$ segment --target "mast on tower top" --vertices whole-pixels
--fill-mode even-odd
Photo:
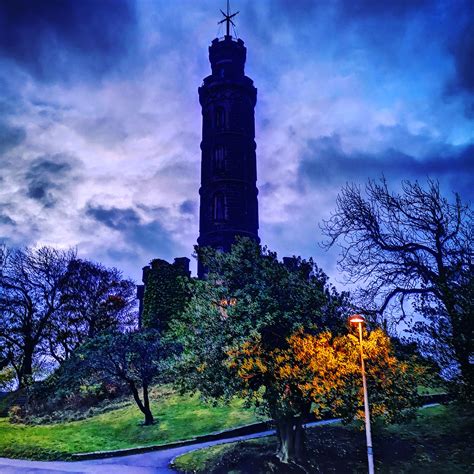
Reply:
[[[218,22],[219,25],[225,22],[226,22],[226,36],[230,36],[230,27],[231,23],[234,28],[235,28],[235,24],[232,19],[234,17],[240,12],[238,11],[232,14],[230,13],[230,9],[229,0],[227,0],[227,13],[226,13],[221,10],[220,11],[224,17],[225,18]]]

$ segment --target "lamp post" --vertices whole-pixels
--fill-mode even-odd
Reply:
[[[368,464],[368,470],[369,474],[373,474],[374,472],[373,450],[372,445],[369,404],[367,386],[366,382],[364,358],[363,354],[362,335],[362,324],[366,322],[362,315],[354,314],[349,319],[350,324],[357,324],[359,331],[360,354],[362,378],[363,382],[364,404],[365,423],[366,433],[367,448]]]

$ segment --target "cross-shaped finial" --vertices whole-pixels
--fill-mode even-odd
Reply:
[[[227,13],[225,13],[221,10],[220,10],[223,15],[224,15],[224,19],[223,19],[217,23],[220,24],[226,22],[226,36],[230,36],[230,24],[232,24],[235,28],[235,25],[231,18],[235,17],[239,12],[238,10],[236,13],[230,14],[230,11],[229,0],[227,0]]]

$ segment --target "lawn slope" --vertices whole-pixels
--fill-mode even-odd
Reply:
[[[140,426],[143,417],[133,402],[124,407],[79,421],[42,425],[32,425],[10,424],[7,418],[0,418],[0,457],[20,458],[41,460],[68,459],[72,453],[111,450],[168,443],[173,441],[189,439],[195,436],[242,425],[256,421],[253,410],[243,409],[241,401],[237,400],[227,406],[213,407],[200,401],[198,396],[181,396],[165,388],[151,399],[152,411],[158,423],[153,426]]]

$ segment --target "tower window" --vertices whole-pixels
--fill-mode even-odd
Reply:
[[[213,215],[214,221],[218,222],[221,221],[225,221],[227,218],[226,199],[223,193],[218,193],[214,195],[213,210]]]
[[[214,150],[213,165],[214,171],[217,172],[221,172],[225,171],[226,163],[225,164],[226,158],[226,150],[224,146],[222,145],[218,145]]]
[[[215,109],[215,124],[217,129],[224,129],[226,126],[226,117],[225,108],[221,106],[220,106]]]

